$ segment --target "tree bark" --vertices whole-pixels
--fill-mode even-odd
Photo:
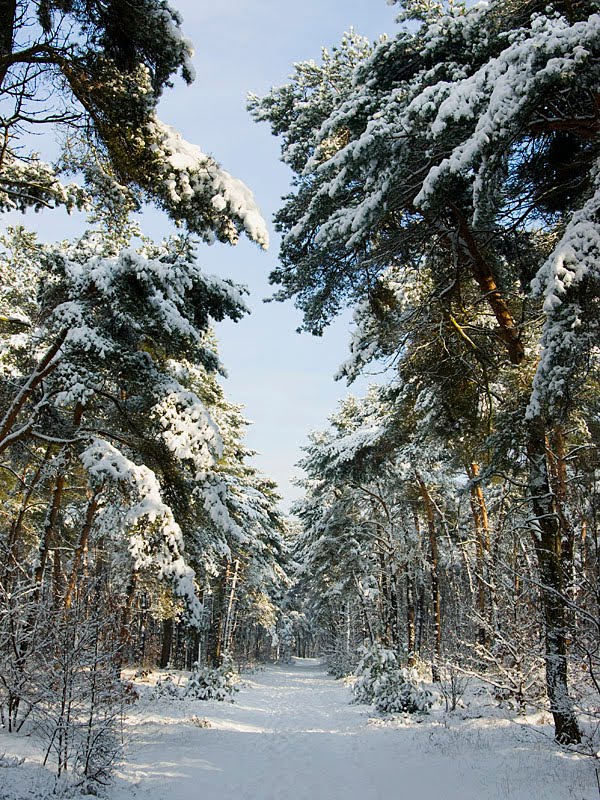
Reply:
[[[58,519],[63,497],[64,489],[66,482],[66,475],[63,470],[56,478],[52,496],[44,528],[44,533],[40,546],[38,556],[38,561],[34,572],[34,576],[36,587],[36,591],[38,598],[49,551],[55,542]]]
[[[17,4],[17,0],[0,0],[0,89],[2,88],[8,69],[9,59],[13,50],[14,32]]]
[[[488,614],[486,594],[487,558],[489,553],[490,541],[489,523],[487,507],[481,486],[477,481],[479,474],[479,465],[474,462],[467,466],[467,474],[471,482],[470,493],[471,507],[475,530],[476,550],[476,607],[479,618],[478,637],[479,643],[486,646],[488,637],[488,629],[486,625]]]
[[[223,641],[225,616],[226,590],[230,572],[230,562],[227,560],[222,574],[218,581],[216,589],[213,595],[213,602],[211,623],[209,632],[207,657],[210,665],[216,667],[220,666],[222,657]]]
[[[538,562],[545,624],[545,652],[546,686],[555,728],[555,739],[564,745],[581,742],[581,734],[568,691],[567,658],[566,604],[564,589],[560,525],[555,506],[555,498],[550,488],[548,472],[545,425],[542,419],[537,417],[529,423],[527,454],[529,462],[529,487],[532,509],[531,525],[533,540]]]
[[[441,660],[442,648],[441,603],[441,597],[439,583],[437,535],[435,521],[435,507],[426,485],[421,476],[415,472],[424,505],[428,529],[430,549],[429,553],[431,580],[431,596],[433,611],[435,648],[432,669],[434,676],[434,680],[437,680],[438,665]]]
[[[234,627],[234,612],[236,597],[236,590],[239,576],[240,564],[239,558],[234,561],[234,568],[229,595],[225,620],[224,643],[225,650],[231,649]]]
[[[134,599],[135,599],[138,580],[138,576],[137,572],[132,572],[130,576],[125,595],[125,601],[122,608],[121,625],[120,637],[121,645],[121,650],[120,657],[122,660],[124,647],[130,638],[129,627]]]
[[[99,487],[93,494],[88,504],[84,523],[81,532],[78,544],[75,550],[71,567],[70,574],[65,593],[64,604],[67,609],[71,607],[79,570],[84,554],[87,550],[89,539],[95,516],[99,503],[99,496],[103,487]]]
[[[565,434],[562,425],[555,424],[548,439],[547,453],[549,469],[552,480],[552,489],[554,493],[556,510],[561,540],[561,557],[565,597],[570,601],[574,601],[574,571],[575,531],[567,512],[568,490],[568,483]]]
[[[413,582],[407,569],[406,578],[406,604],[407,618],[406,622],[407,632],[407,650],[409,657],[409,663],[414,662],[416,649],[415,612],[415,604]]]
[[[58,522],[66,483],[68,462],[71,454],[67,446],[64,446],[58,457],[59,462],[57,475],[54,486],[53,494],[44,529],[44,535],[39,549],[38,562],[34,574],[38,597],[49,550],[54,547],[54,596],[57,601],[62,581],[62,566],[60,554],[58,547]],[[73,425],[75,431],[79,428],[85,408],[78,402],[73,413]],[[66,463],[59,463],[63,457]]]
[[[450,204],[458,226],[459,245],[463,256],[469,265],[470,272],[484,294],[484,298],[491,309],[498,323],[498,333],[508,352],[511,363],[519,364],[524,360],[525,352],[519,331],[505,298],[499,288],[493,271],[481,250],[477,241],[462,211],[456,205]]]
[[[168,667],[170,661],[172,648],[174,624],[173,618],[168,618],[163,620],[162,631],[162,635],[161,652],[159,664],[160,668],[164,669]]]

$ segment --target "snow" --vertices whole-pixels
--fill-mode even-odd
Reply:
[[[192,200],[195,196],[202,197],[207,193],[213,209],[222,215],[226,212],[241,223],[247,235],[266,250],[269,244],[269,233],[265,222],[257,206],[252,192],[244,183],[223,169],[197,146],[188,142],[171,126],[164,123],[155,116],[144,126],[152,142],[151,148],[158,157],[157,163],[160,167],[159,179],[174,206],[178,207]],[[232,243],[236,240],[235,228],[232,226],[230,236]]]
[[[187,83],[192,83],[195,79],[195,69],[192,60],[194,53],[193,42],[182,34],[181,27],[183,19],[178,10],[174,8],[168,3],[165,3],[156,7],[153,11],[156,16],[161,18],[167,35],[172,42],[174,47],[182,53],[182,61],[183,73]]]
[[[457,83],[448,95],[448,84],[443,82],[429,89],[442,96],[449,95],[439,104],[437,115],[430,128],[433,136],[443,135],[448,125],[462,119],[478,118],[473,134],[437,166],[431,169],[415,201],[415,206],[425,208],[435,193],[440,179],[447,173],[465,173],[469,167],[475,167],[478,159],[482,159],[480,178],[485,178],[485,160],[481,155],[500,148],[499,144],[513,128],[513,120],[518,117],[539,86],[546,85],[557,76],[574,75],[577,67],[589,58],[600,28],[600,15],[591,15],[586,21],[569,25],[566,20],[546,19],[542,17],[532,22],[532,35],[523,42],[514,42],[498,57],[492,60],[474,74]],[[477,206],[477,189],[485,191],[485,180],[475,180],[474,202]],[[422,97],[418,95],[413,103],[422,103]]]
[[[465,709],[447,714],[438,702],[429,716],[376,717],[370,706],[350,704],[350,688],[328,676],[317,659],[293,659],[290,665],[270,666],[245,678],[234,704],[216,701],[151,699],[152,686],[138,682],[143,698],[129,710],[125,728],[127,755],[108,794],[109,800],[188,800],[199,798],[226,800],[376,800],[387,798],[430,800],[589,800],[597,796],[593,759],[565,751],[554,744],[547,715],[520,716],[499,706],[479,685],[470,692]],[[0,734],[0,799],[45,797],[51,779],[38,763],[31,737]],[[14,760],[25,756],[23,766]],[[155,683],[158,672],[148,678]]]
[[[65,185],[59,181],[52,166],[44,162],[34,153],[28,160],[22,160],[9,150],[3,154],[2,173],[2,184],[0,190],[0,208],[1,212],[20,211],[24,212],[29,208],[39,211],[45,208],[63,206],[69,211],[88,207],[90,199],[85,190],[73,183]],[[22,190],[27,186],[27,191]]]
[[[594,183],[594,192],[581,209],[574,213],[554,251],[539,270],[532,283],[532,294],[542,298],[545,315],[544,329],[540,345],[540,355],[526,416],[531,419],[540,414],[545,401],[553,411],[571,390],[571,382],[586,360],[585,353],[593,347],[597,333],[593,327],[589,331],[585,325],[587,312],[583,305],[586,292],[593,298],[595,288],[600,278],[600,237],[597,221],[600,210],[600,180],[596,175]],[[589,284],[586,291],[585,280]]]
[[[120,483],[130,488],[133,495],[123,520],[129,536],[129,552],[133,562],[134,571],[154,566],[158,572],[158,577],[171,581],[176,594],[186,601],[191,622],[198,625],[202,617],[203,608],[197,597],[194,583],[195,573],[183,558],[184,542],[183,534],[173,515],[171,508],[163,502],[158,478],[146,465],[137,465],[106,441],[95,437],[91,443],[80,455],[80,459],[89,476],[99,484],[105,481]],[[158,543],[151,536],[154,525],[160,534]]]
[[[584,21],[571,22],[558,14],[533,15],[530,26],[514,29],[509,36],[497,40],[504,48],[493,57],[486,52],[495,29],[494,17],[484,6],[445,8],[437,23],[434,19],[441,4],[409,4],[406,19],[414,12],[423,12],[429,23],[416,33],[405,29],[357,62],[352,79],[353,89],[344,88],[329,108],[316,97],[305,109],[300,102],[294,108],[298,121],[285,126],[283,161],[302,153],[303,143],[296,141],[307,127],[314,132],[303,162],[299,159],[293,170],[310,181],[299,181],[301,201],[290,216],[296,223],[285,230],[284,247],[293,250],[296,244],[357,250],[371,240],[373,228],[378,229],[389,208],[417,209],[425,213],[439,202],[449,179],[459,175],[466,180],[472,197],[474,226],[485,221],[499,160],[507,156],[521,134],[529,109],[543,107],[541,99],[576,83],[597,55],[600,27],[600,15],[592,14]],[[423,154],[422,172],[404,175],[398,165],[411,164],[416,141]],[[453,46],[470,54],[469,66],[454,62]],[[276,89],[266,99],[263,118],[269,118],[269,103],[280,103]],[[418,48],[422,58],[416,60],[414,76],[411,71],[411,48]],[[380,78],[387,64],[391,69],[389,82]],[[278,118],[273,132],[281,133]],[[298,92],[303,86],[300,78],[296,78]],[[291,211],[295,199],[283,208]],[[322,114],[323,122],[313,119],[316,114]],[[287,99],[284,86],[280,97]]]
[[[198,474],[202,471],[212,467],[223,451],[223,445],[218,428],[200,399],[192,392],[185,389],[174,380],[172,386],[165,390],[165,394],[153,411],[163,429],[162,437],[170,451],[179,459],[186,459],[192,462]]]
[[[128,757],[110,794],[111,800],[190,800],[197,797],[225,800],[378,800],[385,797],[456,800],[563,800],[568,797],[589,798],[595,796],[592,765],[585,758],[562,751],[552,743],[550,727],[531,727],[492,708],[485,709],[478,705],[475,713],[444,714],[439,707],[430,716],[387,720],[373,716],[370,707],[350,704],[351,694],[346,685],[329,677],[317,659],[294,659],[290,665],[271,666],[246,678],[234,704],[196,701],[186,703],[142,700],[140,710],[130,716],[127,727],[131,740]],[[211,727],[199,727],[198,721],[206,720]]]

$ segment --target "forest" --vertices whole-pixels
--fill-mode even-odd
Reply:
[[[168,0],[0,0],[0,311],[0,744],[31,734],[58,793],[108,791],[123,754],[123,717],[140,696],[139,680],[156,673],[155,699],[231,700],[242,674],[267,664],[319,658],[333,678],[353,683],[354,702],[371,705],[381,717],[426,715],[439,696],[455,712],[470,680],[515,714],[542,709],[552,726],[547,747],[597,760],[600,724],[600,371],[600,8],[595,0],[492,0],[482,3],[401,0],[394,34],[373,42],[351,30],[316,60],[291,63],[289,82],[248,98],[248,114],[277,138],[292,182],[273,219],[281,241],[278,264],[269,277],[277,300],[296,304],[305,333],[319,336],[349,309],[353,315],[351,341],[336,378],[346,383],[377,373],[364,397],[349,394],[303,445],[301,499],[285,512],[276,483],[254,465],[243,398],[225,396],[218,324],[248,315],[246,287],[204,271],[208,244],[234,246],[244,237],[266,251],[270,231],[249,187],[158,116],[158,104],[177,78],[194,83],[193,49],[180,13]],[[67,211],[87,220],[75,238],[46,242],[36,233],[34,214],[59,215]],[[144,213],[152,207],[170,222],[172,235],[153,239],[144,228]]]

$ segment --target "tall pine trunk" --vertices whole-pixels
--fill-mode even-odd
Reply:
[[[435,506],[427,487],[421,476],[416,472],[418,485],[425,509],[429,539],[429,552],[431,583],[431,600],[433,609],[434,635],[435,646],[432,667],[433,679],[438,681],[439,669],[442,653],[442,631],[441,608],[441,597],[439,581],[438,547],[435,517]]]
[[[529,490],[532,509],[532,535],[538,562],[545,626],[545,652],[546,686],[552,715],[554,719],[556,740],[566,744],[580,742],[581,735],[568,690],[567,667],[567,604],[564,593],[561,533],[559,519],[555,506],[555,499],[550,487],[546,447],[546,432],[543,420],[538,417],[530,422],[527,443],[527,454],[529,462]]]
[[[208,636],[208,650],[207,654],[208,662],[211,666],[217,667],[221,665],[223,650],[223,642],[225,622],[227,597],[226,596],[230,573],[230,562],[227,558],[224,563],[224,567],[213,593],[213,602],[211,620]]]
[[[489,583],[487,572],[487,565],[489,557],[490,539],[489,521],[487,507],[481,486],[478,481],[479,473],[479,465],[473,461],[466,469],[471,484],[470,493],[471,509],[474,523],[476,550],[476,606],[479,619],[479,624],[477,637],[480,644],[485,646],[488,640],[489,616],[486,587]]]
[[[575,529],[568,512],[568,485],[566,439],[563,425],[555,424],[548,439],[547,455],[551,487],[554,494],[556,510],[561,539],[561,557],[563,577],[563,589],[565,596],[570,603],[574,602],[576,593],[575,586]],[[575,623],[572,609],[567,609],[567,636],[571,635]]]
[[[160,668],[167,668],[170,664],[173,640],[174,621],[172,617],[163,619],[162,630],[161,652],[159,664]]]

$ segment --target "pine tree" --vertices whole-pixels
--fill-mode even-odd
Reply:
[[[545,612],[547,685],[558,741],[578,742],[580,735],[567,689],[566,612],[558,495],[552,493],[546,439],[576,413],[590,380],[597,370],[597,354],[592,343],[598,325],[597,110],[593,97],[599,74],[596,6],[497,2],[485,6],[404,3],[402,18],[418,24],[400,29],[397,35],[357,54],[337,92],[329,92],[326,63],[307,88],[302,65],[287,86],[251,103],[255,118],[266,120],[283,139],[283,158],[296,172],[294,190],[276,217],[283,234],[281,267],[271,274],[282,298],[294,297],[304,314],[306,328],[318,333],[347,302],[359,304],[360,324],[350,370],[380,355],[398,359],[403,374],[426,377],[447,409],[461,396],[467,419],[477,417],[484,399],[490,420],[503,407],[494,387],[511,383],[516,372],[529,384],[525,423],[518,426],[520,452],[529,463],[530,531],[537,555]],[[436,348],[443,353],[436,365]]]
[[[259,592],[273,611],[285,583],[282,523],[274,484],[248,465],[240,408],[225,400],[216,376],[223,371],[211,326],[226,318],[238,321],[246,312],[243,288],[205,273],[200,265],[200,241],[236,243],[241,233],[266,248],[268,233],[249,189],[155,115],[159,99],[178,72],[188,84],[193,80],[191,43],[182,35],[180,15],[164,0],[93,2],[45,0],[0,4],[0,99],[5,109],[0,157],[0,206],[1,210],[82,209],[88,213],[87,227],[76,240],[44,245],[22,227],[8,229],[0,241],[0,270],[6,282],[0,291],[0,468],[6,505],[0,528],[0,638],[2,645],[0,706],[13,719],[33,702],[28,680],[44,647],[36,633],[57,618],[67,627],[80,614],[87,625],[90,604],[106,610],[106,627],[94,641],[118,643],[106,656],[115,676],[124,657],[139,658],[134,636],[137,618],[175,620],[176,648],[198,643],[206,624],[208,598],[225,557],[236,570],[236,582],[228,587],[224,638],[231,642],[242,607],[248,614]],[[147,201],[156,203],[182,231],[160,243],[149,240],[132,217]],[[49,164],[31,150],[30,132],[60,135],[59,155]]]
[[[184,141],[177,131],[157,118],[156,109],[161,96],[178,72],[188,84],[194,80],[192,43],[181,33],[182,16],[164,0],[113,0],[109,3],[54,0],[16,3],[8,0],[0,5],[0,98],[10,109],[5,115],[3,144],[0,154],[0,208],[35,208],[84,205],[91,194],[81,187],[61,183],[60,168],[41,161],[25,141],[24,133],[51,130],[59,123],[79,156],[63,165],[83,173],[93,193],[100,181],[117,193],[127,193],[134,208],[149,200],[158,204],[174,221],[185,224],[189,231],[207,239],[234,243],[242,230],[262,247],[268,244],[268,234],[250,191],[196,146]]]

